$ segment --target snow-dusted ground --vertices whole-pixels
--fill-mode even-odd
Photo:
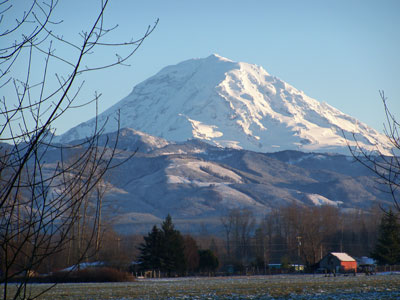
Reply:
[[[59,284],[40,299],[127,299],[197,299],[201,300],[240,299],[368,299],[400,299],[400,275],[366,276],[360,274],[356,276],[325,277],[321,275],[291,275],[222,277],[210,278],[205,277],[193,278],[144,279],[131,283],[78,284]],[[36,290],[47,287],[44,285],[33,285],[31,288]]]
[[[321,195],[317,194],[307,194],[306,197],[316,206],[326,205],[337,206],[343,203],[342,201],[333,201]]]

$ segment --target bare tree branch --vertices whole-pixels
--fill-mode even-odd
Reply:
[[[391,155],[385,155],[377,144],[375,151],[367,151],[362,148],[354,135],[353,138],[356,144],[353,148],[349,146],[352,156],[360,163],[377,175],[378,182],[383,188],[382,190],[392,196],[394,207],[400,212],[400,203],[398,199],[399,195],[400,181],[400,162],[399,158],[400,148],[400,124],[388,106],[387,99],[383,91],[380,91],[380,97],[383,104],[386,117],[386,122],[384,125],[384,133],[392,146]],[[386,210],[386,208],[382,208],[382,209]]]
[[[52,19],[57,8],[58,0],[47,0],[40,2],[33,0],[25,12],[21,12],[13,24],[5,21],[13,11],[13,1],[0,1],[0,88],[14,91],[14,97],[4,96],[0,99],[0,280],[4,299],[28,298],[27,286],[34,271],[38,270],[53,256],[67,251],[74,245],[78,245],[78,252],[72,253],[70,263],[76,265],[99,249],[101,226],[102,197],[105,191],[101,189],[102,179],[109,170],[116,167],[131,157],[116,160],[119,154],[117,150],[118,136],[113,143],[101,137],[105,124],[96,124],[92,136],[73,145],[62,145],[54,143],[52,133],[54,122],[70,109],[83,107],[90,103],[98,103],[100,95],[96,93],[92,99],[85,100],[84,104],[78,103],[78,97],[84,82],[77,79],[80,74],[126,64],[127,60],[132,56],[156,27],[158,19],[153,26],[149,26],[140,38],[123,41],[104,42],[104,37],[112,34],[115,26],[106,29],[104,16],[109,0],[100,1],[99,10],[89,30],[80,32],[80,43],[65,39],[56,30],[61,21]],[[110,55],[110,60],[101,65],[89,66],[87,57],[103,47],[127,49],[124,55]],[[46,155],[58,153],[56,166],[46,163]],[[61,65],[68,71],[64,74],[56,73],[52,79],[50,70]],[[10,281],[18,281],[18,287],[12,295],[7,294]],[[49,290],[45,288],[36,295],[28,295],[31,300]],[[16,69],[16,65],[24,62],[24,73]],[[68,56],[58,52],[56,48],[67,50]],[[50,80],[57,82],[58,86],[52,88]],[[40,76],[36,75],[39,64]],[[119,116],[117,118],[119,132]]]

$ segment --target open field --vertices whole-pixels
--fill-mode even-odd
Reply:
[[[369,276],[361,275],[353,276],[325,277],[321,275],[286,275],[239,277],[195,278],[145,279],[129,283],[59,284],[39,299],[124,299],[205,299],[312,299],[400,299],[400,275],[392,274]],[[32,293],[49,286],[42,284],[30,285]]]

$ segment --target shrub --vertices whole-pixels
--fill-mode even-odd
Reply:
[[[43,282],[62,283],[67,283],[74,282],[72,283],[83,282],[123,282],[134,281],[134,276],[127,272],[120,271],[116,269],[105,267],[98,268],[89,268],[68,272],[63,271],[54,273],[50,275],[43,278]]]

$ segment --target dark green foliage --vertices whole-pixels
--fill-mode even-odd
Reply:
[[[169,277],[173,271],[181,275],[185,272],[186,268],[184,249],[184,241],[182,236],[179,231],[175,229],[170,215],[168,215],[162,225],[160,231],[155,224],[152,230],[144,239],[146,241],[140,245],[139,249],[141,253],[139,257],[139,261],[143,270],[160,270],[167,273]]]
[[[161,229],[162,237],[162,249],[161,256],[162,266],[162,270],[167,272],[169,276],[174,271],[180,274],[184,274],[186,267],[184,252],[184,241],[182,236],[179,231],[174,229],[171,216],[170,217],[169,213],[162,225],[162,231]]]
[[[139,250],[142,252],[139,258],[139,262],[141,262],[141,267],[146,270],[160,270],[162,266],[161,260],[162,250],[163,252],[162,245],[162,234],[160,230],[154,225],[151,232],[146,236],[144,238],[144,243],[140,245]]]
[[[398,223],[397,216],[390,210],[389,212],[383,215],[379,229],[379,237],[377,243],[373,252],[372,257],[377,260],[379,264],[387,264],[392,265],[400,262],[400,224]]]
[[[218,267],[219,263],[218,259],[211,250],[207,249],[208,250],[199,250],[199,267],[200,271],[207,272],[215,272],[215,271]]]

